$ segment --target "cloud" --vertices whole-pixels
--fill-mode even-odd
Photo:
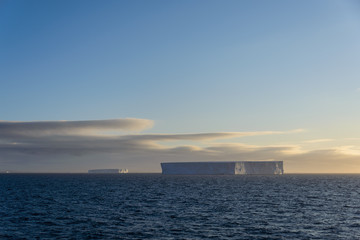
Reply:
[[[123,138],[132,139],[142,140],[157,141],[179,141],[183,140],[198,141],[210,141],[214,140],[227,139],[243,137],[254,136],[270,135],[287,134],[291,133],[298,132],[298,130],[292,130],[290,131],[264,131],[242,132],[227,132],[207,133],[203,133],[181,134],[158,134],[136,135],[129,135]]]
[[[345,146],[340,146],[335,148],[336,151],[343,154],[350,155],[359,156],[360,158],[360,148],[352,145],[349,145]]]
[[[39,121],[27,122],[5,121],[0,121],[0,138],[25,137],[39,137],[43,136],[66,135],[91,135],[97,133],[99,134],[105,131],[139,131],[153,127],[153,121],[145,119],[125,118],[127,119],[94,120],[80,121]]]
[[[304,141],[304,143],[314,143],[329,142],[334,141],[334,139],[314,139],[310,140]]]
[[[128,168],[132,171],[143,172],[160,172],[160,161],[214,161],[261,160],[272,159],[285,161],[285,170],[289,172],[344,172],[349,171],[360,172],[359,150],[352,146],[345,146],[334,149],[326,149],[314,151],[306,151],[298,145],[270,145],[266,146],[250,145],[242,143],[221,143],[215,141],[223,139],[235,139],[243,137],[284,134],[295,134],[305,130],[277,131],[229,132],[176,134],[125,134],[126,131],[140,131],[153,125],[152,120],[142,119],[116,119],[112,120],[78,121],[12,122],[0,121],[0,169],[14,169],[18,171],[49,172],[80,172],[92,168],[105,168],[109,167]],[[314,139],[309,142],[319,142],[330,139]],[[171,147],[164,144],[170,141],[174,142]],[[184,140],[188,144],[183,144]]]
[[[152,125],[152,121],[144,119],[116,119],[114,120],[78,121],[54,121],[32,122],[0,122],[0,153],[8,152],[32,155],[65,155],[80,156],[88,154],[101,153],[116,153],[133,152],[149,150],[172,150],[160,143],[172,141],[186,141],[205,142],[218,140],[252,136],[286,134],[299,131],[265,131],[243,132],[192,133],[184,134],[133,134],[123,135],[106,133],[105,131],[114,130],[140,130]],[[199,150],[199,146],[177,146],[177,150],[186,149]],[[214,151],[210,149],[201,149],[204,151]]]
[[[8,152],[17,153],[21,153],[29,155],[35,155],[39,156],[44,155],[50,156],[57,155],[66,155],[79,156],[88,155],[96,153],[128,153],[141,151],[145,152],[155,150],[171,150],[172,148],[157,143],[158,139],[150,139],[146,135],[144,139],[139,136],[135,139],[125,136],[124,138],[120,137],[111,137],[107,138],[103,137],[79,137],[75,139],[71,138],[46,138],[39,140],[28,140],[15,143],[6,143],[0,144],[0,153]],[[173,149],[180,149],[185,146],[179,146]],[[200,149],[196,146],[191,146],[192,149]]]

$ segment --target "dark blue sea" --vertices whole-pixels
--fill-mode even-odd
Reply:
[[[263,176],[167,176],[158,174],[90,175],[84,174],[1,174],[0,179],[0,239],[360,239],[360,175],[301,175]]]

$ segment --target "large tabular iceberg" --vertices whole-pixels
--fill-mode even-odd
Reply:
[[[178,175],[229,175],[244,174],[242,175],[251,174],[284,174],[283,165],[283,161],[232,161],[230,162],[173,162],[161,163],[162,171],[163,174]]]

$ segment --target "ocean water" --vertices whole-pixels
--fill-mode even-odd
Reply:
[[[159,174],[95,175],[79,174],[1,174],[0,179],[0,239],[360,239],[360,175],[297,175],[269,176],[164,176]]]

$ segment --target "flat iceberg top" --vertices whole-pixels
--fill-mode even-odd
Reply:
[[[181,163],[179,164],[188,163],[244,163],[242,162],[251,163],[260,163],[277,162],[284,162],[282,161],[265,160],[261,160],[263,161],[206,161],[190,162],[164,162],[161,164],[165,163],[164,164],[172,163],[170,164],[176,164]]]

